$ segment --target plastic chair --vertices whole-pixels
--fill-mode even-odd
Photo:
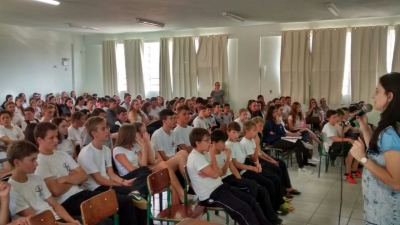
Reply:
[[[80,207],[81,208],[83,224],[88,225],[94,225],[105,219],[109,217],[114,216],[114,225],[119,225],[119,218],[117,214],[118,210],[118,204],[116,195],[115,191],[111,189],[111,190],[101,193],[83,202]]]
[[[318,149],[320,157],[319,169],[318,174],[318,179],[320,176],[321,167],[322,161],[323,156],[325,159],[325,173],[329,172],[328,171],[329,164],[330,160],[330,156],[329,155],[324,149],[323,143],[319,145],[318,144]],[[322,143],[324,141],[320,138],[319,138]]]

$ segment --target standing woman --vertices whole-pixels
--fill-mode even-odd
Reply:
[[[220,89],[220,85],[221,86],[219,82],[216,82],[215,85],[215,89],[211,92],[210,96],[213,98],[213,102],[217,102],[220,103],[221,107],[224,103],[224,99],[225,93],[224,91]]]
[[[367,224],[399,224],[400,214],[400,116],[399,112],[400,100],[400,73],[390,73],[381,77],[372,98],[374,99],[374,109],[382,112],[380,121],[376,130],[373,133],[365,115],[357,118],[364,137],[365,142],[368,148],[365,152],[365,146],[361,140],[354,143],[350,153],[360,162],[364,165],[362,180],[364,200],[364,218]]]

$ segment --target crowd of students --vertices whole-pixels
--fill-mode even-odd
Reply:
[[[223,207],[238,224],[282,224],[281,217],[296,209],[290,205],[291,198],[301,193],[292,186],[285,162],[264,152],[265,148],[271,147],[295,152],[299,172],[312,174],[311,167],[320,162],[312,157],[313,143],[323,144],[327,151],[338,146],[341,141],[352,143],[359,135],[359,129],[347,123],[344,127],[339,124],[357,111],[352,108],[344,108],[336,111],[330,110],[325,99],[321,99],[321,108],[314,99],[310,99],[310,108],[304,115],[298,102],[291,103],[291,97],[284,97],[265,103],[262,95],[255,100],[249,100],[247,108],[241,108],[235,117],[228,103],[213,102],[211,98],[194,97],[190,99],[181,98],[165,101],[162,96],[144,99],[139,94],[135,99],[127,92],[122,100],[117,96],[100,97],[86,93],[78,97],[72,91],[69,96],[63,91],[59,97],[49,93],[44,101],[37,92],[28,101],[22,92],[13,102],[13,96],[7,95],[0,116],[0,145],[4,151],[0,152],[0,159],[9,158],[0,164],[0,178],[11,173],[8,183],[0,182],[0,225],[7,224],[9,213],[14,224],[26,222],[28,217],[50,209],[58,221],[79,225],[80,203],[100,193],[114,188],[117,196],[121,224],[143,224],[143,213],[147,206],[147,175],[167,167],[171,180],[172,204],[184,202],[184,191],[179,177],[185,177],[185,166],[192,183],[192,187],[201,205]],[[349,154],[346,159],[346,170],[345,179],[354,184],[354,177],[361,177],[357,162]],[[322,130],[322,140],[315,134],[315,130]],[[307,120],[311,117],[316,117],[311,127]],[[100,224],[110,224],[109,218]],[[188,195],[189,200],[195,199],[195,195]],[[154,132],[148,129],[157,124]]]

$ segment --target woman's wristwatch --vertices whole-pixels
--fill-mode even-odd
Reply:
[[[362,163],[363,164],[367,163],[368,159],[369,158],[363,157],[360,159],[361,164]]]

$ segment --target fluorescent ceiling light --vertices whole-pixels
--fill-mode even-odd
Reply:
[[[51,0],[34,0],[36,1],[45,3],[54,5],[58,5],[61,3],[59,1]]]
[[[138,18],[136,19],[138,23],[145,25],[159,27],[163,27],[166,25],[163,23],[157,22],[144,19]]]
[[[98,28],[83,26],[84,25],[80,25],[69,23],[69,26],[73,28],[80,28],[89,30],[98,31],[100,30]]]
[[[244,18],[241,17],[233,14],[232,13],[224,12],[222,13],[223,17],[235,20],[242,22],[246,21],[244,19]]]
[[[336,6],[332,3],[327,3],[329,4],[326,4],[327,9],[334,15],[337,16],[339,16],[339,11]]]

